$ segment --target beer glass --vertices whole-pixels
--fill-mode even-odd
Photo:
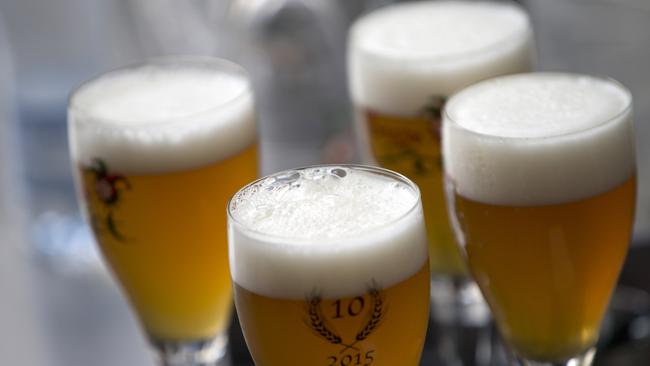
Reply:
[[[256,365],[334,365],[415,366],[419,364],[427,326],[429,299],[429,271],[425,228],[418,187],[405,177],[384,169],[359,166],[343,166],[323,165],[280,172],[252,183],[241,190],[232,198],[228,207],[230,260],[236,307],[247,344]]]
[[[224,355],[232,300],[227,254],[226,217],[223,210],[230,196],[242,185],[254,178],[257,170],[256,133],[252,95],[246,74],[239,66],[223,60],[204,58],[180,58],[155,61],[107,73],[81,86],[71,97],[69,108],[69,138],[80,200],[105,260],[120,283],[154,347],[158,352],[164,365],[211,365]]]
[[[601,322],[628,248],[634,217],[636,184],[635,141],[631,110],[632,98],[627,89],[611,79],[564,73],[532,73],[497,78],[479,83],[456,94],[446,104],[443,127],[443,151],[448,203],[457,237],[470,269],[491,309],[501,332],[523,365],[590,365]]]
[[[449,364],[458,364],[459,360],[482,352],[449,350],[449,344],[456,344],[463,339],[453,339],[465,328],[472,332],[488,333],[489,314],[476,286],[469,278],[454,239],[445,206],[440,143],[441,111],[448,97],[455,92],[478,81],[500,75],[530,71],[533,57],[532,30],[528,16],[519,6],[509,2],[469,1],[423,1],[397,4],[380,9],[358,19],[351,29],[349,37],[349,84],[356,115],[356,128],[363,161],[405,174],[420,187],[429,243],[432,280],[432,317],[442,338],[437,345],[441,357]],[[484,362],[468,358],[467,363]]]

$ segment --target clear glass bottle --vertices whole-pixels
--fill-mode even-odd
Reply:
[[[359,11],[363,2],[350,2],[326,0],[234,0],[230,9],[229,18],[233,33],[241,37],[240,42],[231,44],[230,51],[234,57],[249,70],[252,76],[258,104],[262,141],[262,163],[264,174],[279,170],[324,162],[337,163],[352,162],[356,156],[353,141],[350,136],[351,118],[347,88],[345,66],[345,53],[347,28],[354,13]]]

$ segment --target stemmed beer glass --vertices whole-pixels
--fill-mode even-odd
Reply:
[[[626,254],[633,224],[636,185],[635,142],[631,111],[632,99],[628,90],[611,79],[574,74],[556,73],[531,73],[497,78],[476,84],[458,93],[448,101],[444,114],[443,149],[448,205],[455,231],[470,270],[489,304],[501,332],[522,365],[590,365],[601,322]]]
[[[515,3],[504,1],[423,1],[400,3],[378,9],[363,16],[354,23],[349,33],[348,62],[350,91],[356,112],[356,130],[364,162],[396,171],[412,179],[421,189],[430,252],[432,319],[437,336],[434,343],[439,361],[446,365],[474,364],[485,365],[491,363],[491,354],[482,350],[490,348],[491,332],[489,312],[476,286],[469,276],[455,242],[445,206],[440,134],[443,107],[450,95],[473,83],[495,76],[531,71],[533,64],[533,32],[527,12]],[[461,348],[476,347],[468,352]],[[473,337],[477,339],[476,345],[471,345]]]
[[[213,365],[224,355],[232,300],[228,266],[225,206],[229,197],[242,185],[255,178],[257,169],[256,134],[252,95],[246,73],[238,66],[223,60],[204,58],[178,58],[154,61],[110,72],[84,84],[71,96],[69,110],[69,137],[80,202],[106,262],[122,286],[163,365]]]
[[[323,165],[280,172],[252,183],[238,192],[229,203],[229,241],[231,269],[237,310],[247,344],[256,365],[418,366],[426,333],[429,305],[429,271],[425,228],[418,187],[406,178],[390,171],[374,167]]]

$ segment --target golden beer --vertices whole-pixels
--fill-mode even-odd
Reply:
[[[235,284],[235,300],[248,347],[252,350],[257,365],[321,364],[328,365],[418,365],[423,345],[422,329],[428,322],[428,298],[422,295],[428,293],[429,269],[424,267],[416,274],[400,283],[375,293],[373,289],[345,298],[332,298],[308,297],[303,300],[274,298],[256,294]]]
[[[82,205],[105,260],[121,285],[151,340],[161,353],[165,363],[177,364],[180,356],[187,362],[208,363],[223,355],[230,316],[232,299],[227,248],[227,221],[223,209],[238,188],[257,176],[257,149],[253,101],[247,76],[241,68],[226,61],[204,58],[156,61],[107,73],[83,85],[71,98],[69,114],[71,153],[76,166],[77,185]]]
[[[254,145],[231,157],[207,166],[184,171],[153,174],[137,174],[121,175],[117,189],[121,189],[119,206],[108,207],[98,191],[107,180],[95,167],[82,167],[82,185],[85,189],[86,205],[95,235],[102,253],[124,289],[150,336],[157,339],[205,339],[225,331],[230,321],[231,285],[228,268],[227,237],[225,230],[217,230],[226,227],[226,219],[222,209],[238,188],[256,177],[257,153]]]
[[[565,360],[591,347],[597,341],[600,324],[626,254],[632,228],[636,188],[634,177],[619,186],[598,196],[577,201],[553,205],[524,207],[492,205],[455,197],[455,208],[465,235],[469,266],[481,286],[494,304],[494,315],[502,326],[501,330],[520,353],[536,360]]]
[[[475,85],[460,93],[449,102],[444,139],[449,188],[449,203],[469,267],[491,308],[502,334],[520,356],[538,362],[561,363],[587,352],[597,341],[600,325],[626,254],[633,226],[636,190],[634,142],[628,92],[613,81],[577,75],[539,73],[500,78]]]
[[[236,307],[248,347],[257,365],[375,365],[382,366],[397,365],[414,366],[419,364],[428,320],[429,296],[429,271],[425,228],[416,186],[399,176],[384,170],[351,166],[318,166],[279,173],[248,186],[235,195],[230,205],[229,240]]]
[[[430,251],[430,264],[433,275],[464,275],[465,269],[450,227],[445,205],[440,145],[441,111],[448,96],[468,85],[493,76],[529,71],[531,67],[532,37],[528,16],[519,7],[506,3],[453,1],[422,2],[399,4],[386,7],[360,18],[351,29],[349,45],[349,68],[351,93],[357,110],[357,132],[365,161],[402,173],[414,181],[421,189]]]
[[[365,117],[371,146],[374,158],[379,165],[388,169],[400,172],[411,179],[420,187],[428,237],[431,271],[437,274],[447,274],[452,275],[464,272],[464,265],[458,251],[449,222],[446,208],[444,204],[442,168],[442,157],[440,153],[440,132],[439,120],[433,120],[428,116],[395,117],[369,111],[365,111]]]

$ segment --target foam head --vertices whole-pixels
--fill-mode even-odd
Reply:
[[[532,38],[530,23],[526,13],[516,5],[507,3],[464,1],[427,1],[392,5],[371,13],[359,19],[351,28],[349,42],[349,69],[351,93],[355,102],[378,112],[396,115],[411,115],[420,112],[433,96],[447,96],[470,84],[494,76],[527,71],[531,68]]]
[[[255,139],[255,125],[252,94],[246,73],[238,66],[223,60],[197,58],[159,61],[109,72],[81,86],[71,97],[69,111],[71,152],[74,160],[85,166],[95,158],[102,158],[114,170],[127,173],[153,173],[195,168],[234,155],[253,143]]]
[[[487,203],[510,205],[539,205],[569,202],[593,196],[611,190],[635,174],[634,133],[631,112],[631,95],[625,88],[612,80],[576,74],[552,73],[531,73],[496,78],[473,85],[452,97],[446,105],[443,127],[443,154],[447,176],[453,181],[457,193],[467,198]]]
[[[424,267],[427,261],[427,244],[418,188],[405,178],[383,169],[345,166],[320,166],[282,172],[260,180],[244,188],[234,196],[229,206],[229,238],[231,271],[234,282],[249,290],[269,297],[301,299],[317,290],[323,297],[344,297],[363,293],[373,280],[385,288],[409,277]]]

